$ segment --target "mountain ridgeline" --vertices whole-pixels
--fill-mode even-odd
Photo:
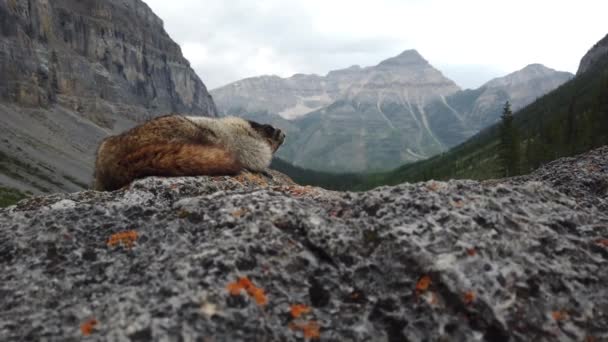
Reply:
[[[363,68],[356,66],[330,72],[325,76],[297,74],[289,78],[266,76],[248,78],[211,91],[221,115],[234,115],[272,123],[288,132],[287,142],[279,152],[279,157],[295,166],[327,172],[366,172],[390,169],[438,154],[464,141],[485,127],[498,121],[503,103],[509,99],[517,110],[572,78],[571,74],[550,69],[536,63],[504,77],[495,79],[476,90],[463,90],[431,65],[416,50],[408,50],[375,66]]]

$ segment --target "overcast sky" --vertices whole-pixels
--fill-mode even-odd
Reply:
[[[608,1],[602,0],[379,0],[371,1],[335,0],[144,0],[164,21],[166,31],[181,45],[184,54],[208,88],[212,89],[243,78],[265,74],[272,74],[287,77],[295,73],[313,73],[324,75],[329,71],[357,64],[363,66],[374,65],[407,49],[416,49],[433,65],[461,86],[470,88],[477,87],[490,79],[522,68],[530,63],[541,63],[554,69],[576,72],[580,59],[590,47],[608,33]]]

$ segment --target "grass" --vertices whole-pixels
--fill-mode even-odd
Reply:
[[[17,190],[9,188],[1,187],[0,188],[0,208],[2,208],[7,207],[16,203],[23,199],[28,197],[27,195]]]

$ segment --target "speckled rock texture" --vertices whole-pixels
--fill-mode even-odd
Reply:
[[[608,216],[607,211],[608,147],[573,158],[559,160],[526,177],[483,183],[471,181],[432,182],[385,187],[362,193],[340,193],[296,185],[274,173],[274,180],[249,173],[237,177],[149,178],[135,182],[127,189],[110,193],[92,191],[32,198],[0,212],[0,341],[26,340],[171,341],[298,341],[319,339],[323,341],[604,341],[608,339]]]

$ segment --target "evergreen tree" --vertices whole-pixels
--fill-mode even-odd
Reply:
[[[499,154],[503,176],[508,177],[516,175],[519,173],[519,140],[516,128],[514,124],[514,118],[510,104],[507,100],[505,104],[501,118],[502,120],[500,131],[500,138],[501,136]]]

